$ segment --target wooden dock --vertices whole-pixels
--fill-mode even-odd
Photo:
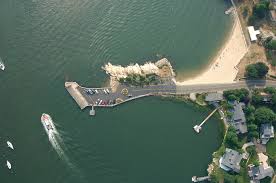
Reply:
[[[204,124],[215,112],[219,109],[217,108],[205,118],[200,125],[196,125],[192,128],[198,133],[201,131],[203,123]]]

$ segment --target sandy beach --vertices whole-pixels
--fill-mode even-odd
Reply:
[[[234,20],[233,27],[227,40],[217,55],[206,70],[202,73],[195,77],[182,82],[175,82],[180,85],[185,85],[207,83],[230,83],[234,81],[238,72],[237,66],[242,58],[247,53],[248,49],[239,20],[238,16],[234,13]]]

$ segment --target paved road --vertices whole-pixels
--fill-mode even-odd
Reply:
[[[220,84],[205,84],[193,85],[189,85],[177,86],[176,89],[176,94],[181,94],[198,93],[211,92],[228,90],[235,89],[247,88],[248,89],[259,88],[271,86],[272,87],[276,87],[276,81],[272,81],[258,80],[254,81],[252,80],[250,81],[241,81],[232,83]]]
[[[206,84],[190,85],[176,86],[175,84],[171,83],[150,86],[138,87],[132,87],[123,85],[119,86],[117,92],[113,93],[105,94],[102,89],[96,89],[100,92],[98,94],[90,95],[86,93],[87,88],[83,87],[78,87],[79,91],[86,100],[89,105],[95,105],[97,100],[98,102],[101,100],[108,102],[113,101],[118,98],[120,98],[125,101],[132,100],[130,99],[157,94],[165,94],[167,93],[179,95],[193,93],[203,93],[221,91],[233,89],[247,88],[247,89],[268,87],[266,86],[276,87],[276,81],[271,81],[259,80],[251,81],[242,81],[230,83],[222,84]],[[128,90],[128,94],[132,96],[131,97],[123,95],[121,91],[124,87]],[[110,91],[112,90],[109,88]]]

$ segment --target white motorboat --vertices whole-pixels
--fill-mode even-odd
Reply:
[[[8,168],[9,169],[13,168],[12,167],[11,164],[7,159],[6,165]]]
[[[14,149],[13,144],[9,141],[7,141],[7,143],[8,147],[12,149],[13,151]]]
[[[49,138],[52,138],[53,133],[57,133],[57,132],[52,119],[50,116],[50,115],[43,113],[41,117],[41,121],[47,134]]]
[[[0,69],[4,71],[5,70],[5,66],[1,58],[0,59]]]

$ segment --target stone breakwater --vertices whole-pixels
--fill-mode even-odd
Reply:
[[[102,67],[103,70],[114,79],[119,80],[122,78],[125,78],[130,75],[137,75],[144,76],[152,74],[154,74],[162,78],[163,77],[172,77],[176,76],[171,65],[169,61],[165,58],[162,59],[154,63],[150,62],[146,62],[144,65],[134,64],[129,65],[125,67],[124,67],[120,65],[113,65],[110,63],[107,64]]]

